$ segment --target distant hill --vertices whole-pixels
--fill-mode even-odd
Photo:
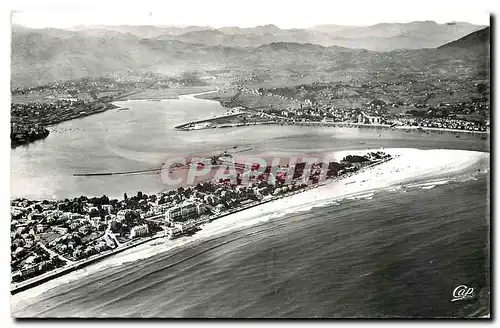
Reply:
[[[283,29],[271,24],[245,28],[234,26],[230,27],[212,28],[204,26],[188,26],[184,27],[170,26],[107,26],[99,25],[74,27],[71,31],[97,36],[112,35],[130,35],[141,38],[165,40],[176,40],[188,43],[197,43],[209,45],[220,45],[234,47],[257,47],[274,42],[294,42],[318,44],[324,46],[337,46],[378,51],[388,51],[400,49],[410,49],[433,48],[460,38],[475,31],[485,27],[462,22],[439,24],[433,21],[419,21],[407,23],[385,23],[367,26],[320,25],[305,29]]]
[[[252,34],[250,29],[245,29],[245,34],[230,35],[218,30],[199,27],[189,27],[190,31],[180,34],[178,29],[163,27],[113,28],[108,32],[97,26],[82,30],[32,29],[15,26],[12,31],[11,58],[11,83],[13,87],[44,84],[49,82],[88,77],[97,77],[128,69],[152,71],[174,75],[190,70],[225,69],[251,72],[255,69],[272,70],[276,76],[286,76],[290,74],[311,80],[328,79],[337,76],[370,76],[377,71],[401,73],[406,71],[413,72],[430,68],[441,74],[456,74],[458,62],[465,67],[471,67],[473,72],[480,69],[484,71],[484,56],[477,56],[477,52],[448,50],[444,49],[396,50],[389,52],[378,52],[362,49],[356,49],[330,44],[335,43],[347,45],[353,48],[357,45],[353,39],[329,36],[323,33],[298,29],[282,30],[275,26],[264,26]],[[389,36],[379,33],[381,35],[360,37],[361,42],[374,46],[385,40],[385,47],[393,42],[405,47],[414,42],[427,42],[424,36]],[[311,42],[310,38],[320,38],[336,42],[326,42],[327,46]],[[387,25],[376,30],[388,30]],[[144,34],[156,35],[145,39]],[[281,32],[272,34],[267,32],[277,30]]]
[[[377,51],[388,51],[400,49],[411,49],[434,48],[447,42],[454,40],[485,27],[462,22],[458,22],[445,24],[439,24],[433,21],[417,21],[408,23],[383,23],[370,26],[353,26],[321,25],[310,28],[309,31],[313,31],[327,33],[330,37],[330,45],[335,45],[353,48],[360,48]]]
[[[137,37],[144,38],[155,38],[164,35],[179,35],[195,31],[201,31],[210,29],[209,27],[201,26],[188,26],[184,27],[172,26],[165,26],[143,25],[136,26],[124,25],[115,26],[101,25],[92,25],[88,26],[84,25],[79,25],[68,30],[78,32],[82,32],[86,33],[90,30],[97,31],[99,30],[103,32],[111,31],[125,35],[129,34]]]
[[[447,42],[455,40],[484,27],[467,23],[459,22],[440,24],[433,21],[425,21],[421,22],[399,23],[386,23],[367,26],[320,25],[307,29],[281,29],[274,25],[259,26],[252,28],[226,27],[218,29],[222,34],[216,39],[208,37],[204,38],[201,34],[196,43],[217,44],[223,44],[227,46],[248,47],[257,47],[274,42],[289,42],[310,43],[325,46],[336,46],[377,51],[389,51],[401,49],[412,49],[435,48]],[[189,42],[183,34],[173,37],[184,42]]]
[[[466,36],[438,47],[439,49],[454,48],[469,48],[482,47],[489,46],[490,40],[490,27],[485,28],[467,35]]]

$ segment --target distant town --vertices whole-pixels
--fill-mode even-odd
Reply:
[[[203,97],[220,101],[224,105],[232,109],[228,116],[209,120],[204,120],[179,126],[183,129],[193,129],[276,123],[283,124],[303,124],[312,123],[326,125],[341,125],[391,127],[430,128],[455,131],[484,132],[489,131],[489,100],[485,97],[473,97],[465,101],[453,102],[435,102],[431,104],[426,102],[433,96],[429,93],[423,100],[415,101],[385,101],[378,98],[361,103],[359,99],[374,99],[366,94],[373,94],[386,89],[387,84],[363,84],[358,86],[347,83],[314,83],[310,85],[302,85],[291,87],[249,89],[245,87],[234,87],[222,90],[215,94],[208,94]],[[477,93],[484,93],[487,87],[483,84],[479,83],[475,86]],[[400,94],[401,99],[406,95]],[[339,106],[339,102],[346,103]]]
[[[108,77],[96,78],[86,78],[73,81],[56,82],[41,86],[31,87],[17,87],[12,90],[11,115],[11,144],[12,148],[47,137],[50,133],[47,127],[61,122],[118,108],[110,102],[126,99],[134,99],[138,94],[147,92],[147,98],[154,97],[154,91],[160,91],[160,97],[170,97],[160,90],[187,87],[202,88],[208,84],[191,74],[186,73],[177,78],[169,78],[159,74],[127,72],[121,74],[114,74]]]
[[[47,137],[49,133],[47,127],[60,122],[117,108],[112,102],[118,100],[175,98],[181,94],[218,90],[199,97],[218,101],[229,110],[226,116],[185,123],[180,129],[220,128],[256,124],[304,124],[368,126],[375,127],[438,129],[454,131],[489,132],[489,86],[480,80],[462,81],[457,78],[442,79],[432,75],[410,74],[412,78],[391,78],[375,71],[373,81],[365,78],[354,81],[320,82],[278,87],[257,87],[263,84],[262,79],[268,72],[253,73],[249,78],[241,72],[230,72],[226,70],[212,70],[204,72],[188,72],[174,76],[130,70],[103,77],[89,78],[60,82],[34,87],[19,87],[12,90],[11,119],[11,143],[14,147]]]

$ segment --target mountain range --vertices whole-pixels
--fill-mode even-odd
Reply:
[[[221,45],[235,47],[256,47],[273,42],[288,42],[311,43],[326,46],[339,46],[379,51],[387,51],[399,49],[411,49],[434,48],[485,27],[462,22],[439,24],[433,21],[420,21],[407,23],[385,23],[367,26],[320,25],[305,29],[283,29],[271,24],[250,28],[230,27],[214,28],[199,26],[178,27],[174,26],[79,26],[69,30],[96,35],[104,35],[110,33],[114,35],[132,35],[142,38],[157,38],[163,40],[176,40],[188,43],[197,43],[209,45]]]
[[[380,24],[364,27],[329,25],[314,26],[308,29],[281,29],[273,25],[258,26],[253,28],[225,27],[218,29],[196,26],[183,27],[157,26],[80,26],[70,29],[31,29],[20,26],[12,26],[11,80],[13,86],[40,84],[53,81],[103,75],[126,69],[153,69],[158,72],[179,73],[188,70],[215,68],[265,67],[290,70],[315,70],[322,69],[333,71],[345,70],[360,65],[366,69],[391,66],[390,59],[396,57],[406,62],[414,60],[422,63],[445,54],[456,57],[455,51],[448,51],[449,47],[434,48],[461,38],[483,28],[469,23],[438,24],[430,21],[401,24]],[[381,53],[375,50],[388,50]]]

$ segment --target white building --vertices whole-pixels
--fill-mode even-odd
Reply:
[[[363,124],[381,124],[381,117],[377,116],[370,116],[363,112],[361,112],[358,116],[358,123]]]
[[[47,230],[47,226],[42,224],[38,224],[36,227],[36,232],[38,233],[42,233],[46,231]]]
[[[109,214],[111,214],[112,210],[113,210],[113,206],[108,204],[104,204],[106,205],[102,205],[101,208]]]
[[[185,202],[181,204],[171,208],[166,211],[165,217],[166,221],[171,222],[176,221],[180,219],[186,219],[193,216],[198,215],[203,213],[205,209],[204,205],[201,203],[189,201],[185,201]]]
[[[144,236],[148,234],[149,232],[148,226],[146,225],[139,225],[141,226],[136,226],[131,229],[130,238],[134,238]]]

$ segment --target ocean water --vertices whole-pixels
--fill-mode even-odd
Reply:
[[[109,268],[49,290],[11,309],[14,316],[61,317],[328,317],[347,318],[380,317],[463,317],[489,306],[489,201],[486,175],[482,174],[433,184],[423,181],[376,192],[370,197],[359,199],[345,199],[332,205],[276,217],[264,223],[243,228],[144,259]],[[451,302],[453,289],[460,285],[474,287],[475,299]]]

